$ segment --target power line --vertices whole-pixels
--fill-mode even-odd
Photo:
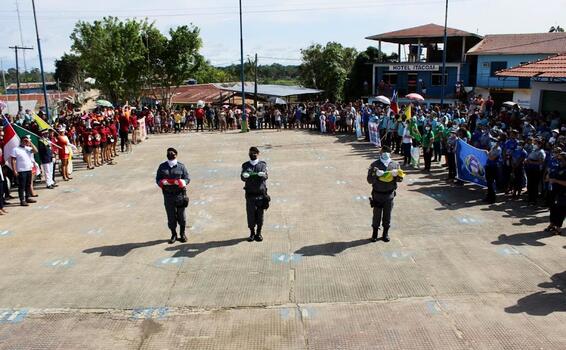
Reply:
[[[410,0],[405,2],[395,1],[397,2],[368,3],[364,4],[360,3],[356,5],[326,6],[302,8],[282,8],[253,10],[243,11],[244,14],[252,15],[256,14],[287,13],[292,13],[318,11],[324,11],[343,10],[363,8],[377,8],[385,6],[404,6],[411,5],[415,6],[436,4],[444,1],[440,0],[428,0],[422,1]],[[152,13],[140,14],[133,16],[116,16],[114,17],[127,18],[132,18],[143,17],[147,18],[176,17],[199,16],[235,15],[237,12],[236,8],[230,11],[206,12],[181,12],[162,14],[156,14]],[[48,19],[56,19],[60,20],[65,19],[70,19],[74,20],[88,18],[98,18],[101,16],[63,16],[59,15],[55,16],[41,16],[41,18]],[[451,0],[454,2],[468,2],[472,0]],[[7,20],[12,19],[9,16]]]

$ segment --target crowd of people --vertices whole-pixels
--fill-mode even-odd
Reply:
[[[357,102],[350,103],[308,102],[291,105],[265,105],[258,108],[248,107],[245,112],[248,129],[310,129],[325,134],[357,134],[370,141],[370,122],[377,126],[381,145],[390,147],[393,152],[403,157],[403,166],[420,167],[420,155],[424,160],[423,171],[431,171],[432,164],[444,161],[443,166],[447,167],[447,180],[462,184],[456,177],[456,142],[461,140],[488,153],[485,175],[488,183],[486,201],[494,204],[497,193],[503,193],[514,199],[520,198],[526,188],[525,200],[531,205],[548,205],[551,210],[551,224],[547,230],[559,233],[566,211],[566,125],[558,112],[542,114],[520,108],[516,105],[496,109],[494,100],[480,95],[466,102],[443,107],[414,103],[404,106]],[[239,106],[214,106],[199,103],[195,108],[181,108],[170,110],[147,107],[99,108],[92,112],[64,113],[47,129],[41,127],[29,110],[12,117],[4,115],[10,122],[39,136],[39,147],[21,146],[31,154],[37,151],[41,164],[37,169],[44,169],[42,177],[48,188],[56,187],[54,167],[58,158],[63,181],[70,181],[69,160],[74,152],[80,152],[88,170],[113,162],[120,152],[130,152],[132,144],[139,142],[140,128],[147,134],[238,130],[242,127],[244,114]],[[15,167],[19,167],[17,155],[4,155],[2,160],[4,177],[2,199],[12,199],[6,182],[26,184],[20,194],[20,205],[32,204],[36,195],[33,186],[36,171],[32,167],[31,186],[27,177],[18,176],[5,164],[15,159]],[[1,202],[0,214],[5,213]]]
[[[145,112],[126,106],[122,108],[98,108],[91,112],[76,113],[72,112],[62,113],[53,123],[49,124],[42,110],[37,115],[28,109],[13,116],[5,114],[1,117],[3,127],[0,133],[0,181],[0,215],[8,214],[4,207],[10,204],[9,200],[18,199],[21,206],[28,206],[36,201],[37,193],[33,185],[41,181],[45,183],[47,189],[53,189],[58,186],[56,174],[57,168],[62,181],[72,181],[73,155],[82,154],[82,160],[89,171],[104,165],[113,165],[118,154],[118,146],[121,152],[130,152],[133,144],[140,142],[140,120]],[[5,154],[8,128],[21,135],[19,145],[10,149],[10,154]],[[11,195],[11,189],[18,187],[18,198]],[[36,139],[35,144],[31,139]]]

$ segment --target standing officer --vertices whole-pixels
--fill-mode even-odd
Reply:
[[[393,200],[396,195],[397,183],[402,181],[404,177],[404,173],[397,162],[392,160],[390,155],[391,149],[387,146],[383,146],[381,152],[379,159],[371,164],[368,172],[367,179],[368,183],[372,185],[372,196],[370,199],[370,203],[373,209],[373,219],[372,223],[373,231],[371,241],[375,243],[378,239],[378,231],[383,218],[383,241],[387,242],[391,241],[388,234],[391,220],[391,214],[393,207]]]
[[[175,243],[178,240],[176,228],[179,223],[180,231],[180,242],[187,242],[187,238],[185,234],[186,220],[186,215],[185,211],[188,204],[188,198],[186,192],[186,188],[190,181],[189,174],[185,166],[181,163],[177,161],[177,150],[173,148],[167,148],[167,161],[162,163],[157,170],[156,181],[157,185],[161,188],[164,196],[164,203],[168,221],[168,226],[171,231],[171,237],[169,244]]]
[[[249,242],[256,241],[260,242],[264,239],[261,234],[263,224],[264,210],[268,208],[269,197],[267,193],[266,181],[268,177],[267,169],[267,165],[264,161],[260,161],[258,157],[260,152],[256,147],[249,148],[249,156],[250,160],[242,164],[241,180],[245,182],[245,192],[246,204],[247,220],[250,233]]]

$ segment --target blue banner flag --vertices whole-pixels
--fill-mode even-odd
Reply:
[[[378,147],[381,147],[381,141],[379,131],[379,127],[378,120],[376,117],[372,117],[369,121],[368,126],[370,141],[372,143]]]
[[[488,159],[488,153],[484,150],[479,149],[474,147],[459,139],[458,140],[456,146],[456,159],[457,179],[468,182],[474,183],[487,188],[487,183],[485,175],[485,166]]]

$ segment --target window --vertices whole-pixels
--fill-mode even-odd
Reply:
[[[491,61],[490,72],[490,76],[492,77],[496,77],[496,72],[507,68],[507,62],[503,61],[493,61],[492,63]]]
[[[431,85],[434,86],[441,86],[442,84],[442,74],[440,73],[432,73],[431,78]],[[447,85],[448,79],[448,74],[445,74],[445,82]]]
[[[387,83],[391,85],[396,85],[397,83],[397,73],[384,73],[383,75],[383,79],[385,83]]]

